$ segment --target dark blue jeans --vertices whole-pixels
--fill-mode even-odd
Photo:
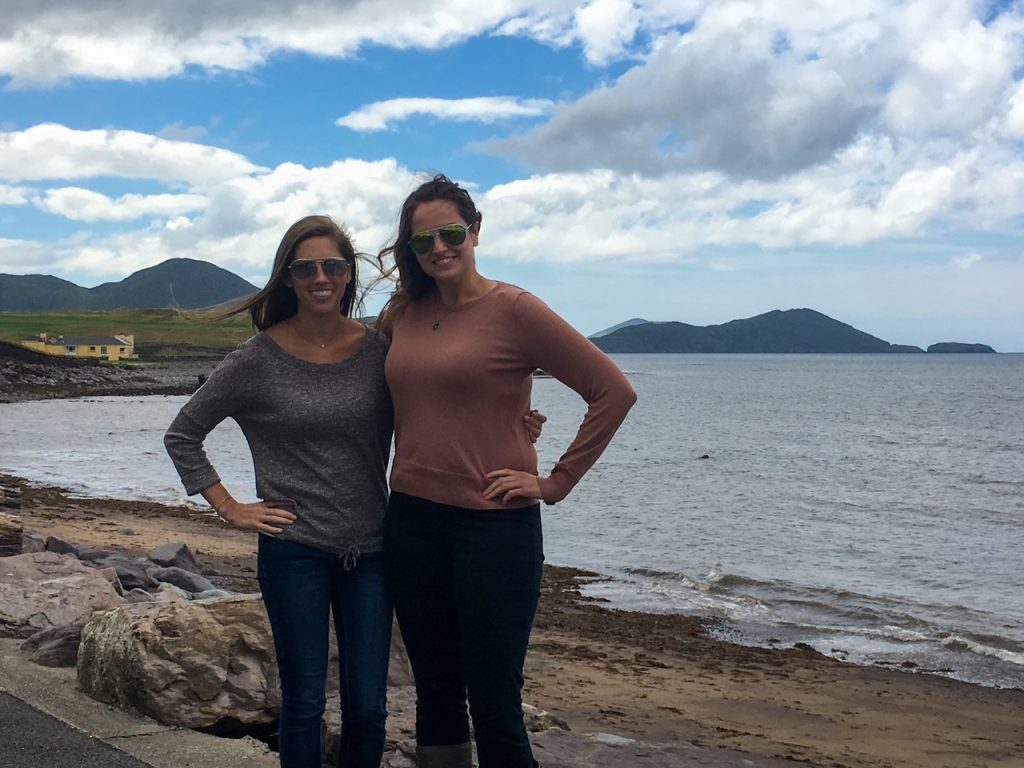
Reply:
[[[342,724],[338,764],[344,768],[379,768],[385,744],[387,674],[390,651],[392,611],[384,580],[383,559],[379,553],[365,554],[347,571],[341,558],[325,551],[263,534],[259,535],[258,576],[273,635],[280,676],[282,700],[279,729],[279,755],[282,768],[322,768],[321,719],[325,708],[331,612],[339,645]]]
[[[416,681],[417,695],[417,743],[421,746],[451,745],[469,742],[468,699],[480,768],[532,768],[534,762],[520,707],[524,665],[529,637],[538,604],[543,566],[543,545],[539,505],[516,509],[474,510],[442,505],[393,491],[385,521],[385,558],[388,583]]]

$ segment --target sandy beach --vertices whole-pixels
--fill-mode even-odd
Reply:
[[[615,611],[579,597],[579,584],[594,575],[550,565],[546,570],[544,592],[528,658],[525,700],[566,720],[575,732],[607,732],[651,742],[732,748],[757,757],[782,758],[817,766],[844,767],[888,766],[914,768],[1022,768],[1024,761],[1024,691],[980,687],[910,670],[857,666],[825,657],[808,648],[749,648],[709,638],[699,620],[689,617]],[[114,546],[142,554],[163,543],[185,540],[216,583],[235,591],[255,591],[255,535],[241,532],[194,508],[107,499],[71,499],[59,488],[25,487],[22,493],[22,519],[26,530],[99,546]]]

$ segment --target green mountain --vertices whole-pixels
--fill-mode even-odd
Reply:
[[[932,353],[955,353],[959,354],[968,353],[996,353],[993,348],[985,344],[973,343],[944,342],[931,345],[927,348],[927,352]]]
[[[54,309],[91,308],[91,299],[89,290],[68,281],[47,275],[16,275],[0,274],[0,310],[45,311]]]
[[[257,287],[230,272],[208,262],[184,258],[173,258],[152,267],[135,272],[119,282],[106,283],[92,288],[84,288],[67,281],[47,275],[18,275],[0,274],[0,311],[101,311],[125,308],[150,309],[173,307],[195,309],[217,305],[256,291]]]
[[[909,350],[905,345],[894,350],[893,345],[811,309],[793,309],[784,311],[777,310],[754,317],[711,326],[695,326],[677,322],[634,324],[591,339],[602,351],[616,353],[875,353]]]
[[[591,334],[589,338],[594,339],[608,335],[622,328],[638,325],[651,323],[652,322],[641,318],[632,318],[600,331]]]

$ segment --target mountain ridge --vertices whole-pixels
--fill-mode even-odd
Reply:
[[[629,321],[591,336],[591,341],[604,351],[612,353],[897,353],[926,352],[920,347],[890,343],[812,309],[775,310],[749,318],[734,320],[719,325],[697,326],[674,321],[640,323]],[[953,342],[944,342],[929,346],[928,352],[970,351],[995,353],[994,349],[982,344],[965,345]]]
[[[0,311],[50,312],[55,311],[102,311],[118,309],[157,309],[166,308],[199,309],[217,305],[257,291],[257,287],[231,272],[208,262],[185,258],[172,258],[153,266],[132,273],[122,280],[104,283],[92,288],[85,288],[57,277],[37,274],[23,275],[0,274]]]

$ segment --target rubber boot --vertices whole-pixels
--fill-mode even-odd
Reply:
[[[472,747],[470,742],[453,745],[433,746],[417,746],[416,754],[419,768],[473,768],[472,753]]]

